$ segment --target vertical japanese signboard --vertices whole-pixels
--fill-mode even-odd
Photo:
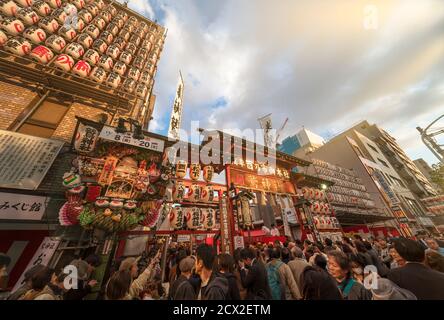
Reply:
[[[37,189],[49,169],[63,146],[63,142],[55,140],[43,138],[2,130],[0,130],[0,187],[7,188],[33,190]]]
[[[223,197],[220,201],[220,221],[221,243],[221,249],[222,253],[224,253],[231,254],[232,242],[231,231],[230,220],[228,216],[228,210],[227,199]]]
[[[45,237],[41,244],[30,261],[19,279],[16,283],[12,291],[13,292],[19,288],[20,286],[24,284],[24,275],[28,270],[37,265],[40,264],[47,266],[50,262],[60,243],[60,238]]]
[[[168,133],[168,137],[179,140],[179,130],[181,125],[181,121],[183,108],[183,99],[184,85],[183,78],[180,72],[178,88],[177,89],[175,98],[171,115]]]

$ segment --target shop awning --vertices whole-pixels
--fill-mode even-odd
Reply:
[[[354,225],[371,224],[375,223],[382,222],[394,219],[394,217],[384,216],[373,214],[362,214],[350,212],[340,211],[336,211],[336,217],[339,221],[341,225]]]
[[[291,172],[291,181],[297,185],[299,187],[304,187],[302,186],[321,188],[322,185],[329,187],[334,185],[334,182],[327,180],[314,176],[302,173],[299,173]]]

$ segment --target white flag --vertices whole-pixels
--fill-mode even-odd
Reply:
[[[264,135],[264,145],[269,148],[275,148],[275,140],[273,134],[272,126],[271,113],[257,120],[259,121],[262,131],[263,129]]]
[[[181,73],[179,73],[179,81],[174,102],[172,110],[169,128],[168,133],[168,137],[178,140],[180,138],[179,134],[179,130],[181,125],[181,121],[183,109],[183,100],[184,84],[183,79]]]

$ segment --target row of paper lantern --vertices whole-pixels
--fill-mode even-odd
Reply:
[[[434,203],[438,204],[442,202],[444,203],[444,194],[442,195],[440,195],[431,197],[423,198],[422,200],[423,202],[428,204],[430,203]]]
[[[55,35],[50,36],[44,43],[52,49],[40,45],[32,51],[30,42],[22,38],[13,38],[6,42],[6,49],[18,55],[25,55],[31,52],[31,57],[42,63],[48,63],[54,56],[51,49],[60,53],[64,48],[66,52],[58,56],[54,64],[58,67],[66,71],[73,69],[74,73],[82,77],[87,77],[91,72],[91,78],[101,84],[106,79],[106,71],[114,70],[107,78],[107,83],[116,89],[120,84],[122,75],[126,72],[126,64],[130,62],[133,54],[137,48],[136,44],[140,44],[140,38],[137,38],[136,43],[129,42],[128,51],[124,51],[121,56],[119,46],[123,45],[125,40],[118,45],[107,46],[107,42],[112,41],[113,33],[118,32],[118,26],[110,25],[112,31],[105,31],[102,35],[106,36],[93,42],[91,37],[97,37],[99,31],[97,25],[100,25],[103,29],[105,25],[96,24],[92,24],[87,27],[87,32],[80,35],[75,43],[71,43],[66,47],[65,39],[72,40],[75,36],[75,31],[64,26],[59,31],[65,38]],[[148,53],[146,46],[150,47],[151,43],[147,38],[138,52],[142,53],[134,60],[133,67],[129,68],[128,77],[124,84],[126,91],[133,93],[136,82],[140,79],[140,84],[136,87],[136,91],[139,96],[145,96],[147,90],[146,86],[154,84],[151,76],[155,69],[153,62],[157,59],[157,52],[153,53],[146,65],[144,59]],[[36,44],[41,43],[47,36],[42,29],[35,27],[30,27],[25,31],[24,36]],[[18,20],[12,21],[4,21],[1,26],[13,35],[22,29],[16,25],[22,23]],[[119,25],[127,21],[128,28],[132,28],[137,19],[122,12],[115,19]],[[55,32],[58,27],[58,22],[51,18],[42,26]],[[101,16],[108,16],[108,21],[118,12],[111,5],[111,12],[103,11]],[[90,49],[84,54],[83,46],[89,47],[91,45],[102,53],[106,51],[110,56],[104,55],[100,57],[96,50]],[[138,32],[143,34],[144,30],[148,27],[146,23],[142,22]],[[62,23],[66,18],[63,9],[57,19]],[[3,32],[0,36],[0,44],[6,41],[6,36]],[[120,59],[113,68],[113,62],[112,57],[116,58],[120,55]],[[84,60],[80,60],[75,66],[73,57],[77,59],[84,55]],[[123,29],[126,39],[130,36],[128,30]],[[92,10],[86,12],[91,19],[92,13],[98,14]],[[139,68],[148,68],[140,74]],[[97,65],[92,72],[91,65]],[[155,36],[149,34],[150,39]]]
[[[330,187],[329,191],[333,192],[334,193],[339,193],[351,196],[359,197],[365,199],[370,199],[370,194],[366,192],[358,191],[354,189],[346,188],[339,186],[335,186],[337,185]]]
[[[314,200],[312,199],[319,200],[324,200],[326,197],[325,192],[321,190],[314,188],[303,187],[301,190],[301,194],[305,199],[310,200]]]
[[[200,179],[201,171],[203,171],[203,178],[206,182],[210,182],[213,178],[214,173],[214,169],[211,165],[204,166],[203,170],[201,170],[201,166],[202,165],[198,164],[193,163],[195,164],[190,164],[189,171],[189,176],[191,180],[196,180]],[[179,160],[176,165],[176,177],[179,178],[184,178],[186,175],[188,165],[186,161],[180,160]]]
[[[185,207],[173,207],[168,216],[171,229],[179,230],[184,228],[184,224],[188,229],[195,230],[199,230],[214,229],[216,225],[216,213],[215,209],[209,208]]]
[[[187,188],[185,184],[181,181],[176,181],[172,189],[172,200],[176,202],[181,202],[185,200],[191,202],[197,202],[212,203],[218,201],[218,197],[215,197],[215,191],[213,187],[209,185],[205,186],[201,186],[196,184],[193,184]]]
[[[361,180],[355,176],[353,176],[330,170],[330,169],[321,168],[317,170],[317,173],[320,174],[330,177],[332,177],[346,181],[355,182],[357,182]]]
[[[444,205],[437,205],[435,206],[431,206],[427,207],[428,210],[433,213],[440,214],[444,214]]]
[[[341,227],[336,217],[324,216],[314,216],[313,219],[313,223],[315,224],[316,228],[321,230],[324,229],[340,229]]]
[[[330,214],[332,210],[331,211],[331,207],[328,203],[324,202],[316,202],[318,201],[314,202],[309,206],[310,210],[314,213]]]
[[[327,194],[327,198],[330,202],[343,203],[345,204],[360,205],[368,207],[374,207],[375,205],[374,201],[366,199],[359,198],[351,196],[348,196],[340,194],[330,192],[328,193]]]
[[[366,191],[366,187],[361,184],[341,180],[333,177],[327,176],[321,174],[318,176],[322,179],[331,181],[335,183],[335,185],[337,185],[348,188],[356,189],[362,191]]]
[[[355,176],[355,173],[351,170],[337,166],[333,164],[317,159],[314,159],[312,163],[316,166],[325,168],[342,173],[352,176]]]

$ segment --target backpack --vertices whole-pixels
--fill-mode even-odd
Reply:
[[[274,300],[282,300],[283,294],[282,285],[279,272],[278,270],[279,268],[283,263],[284,262],[278,261],[277,263],[273,264],[271,263],[267,264],[267,273],[269,285],[271,290],[272,298]]]

